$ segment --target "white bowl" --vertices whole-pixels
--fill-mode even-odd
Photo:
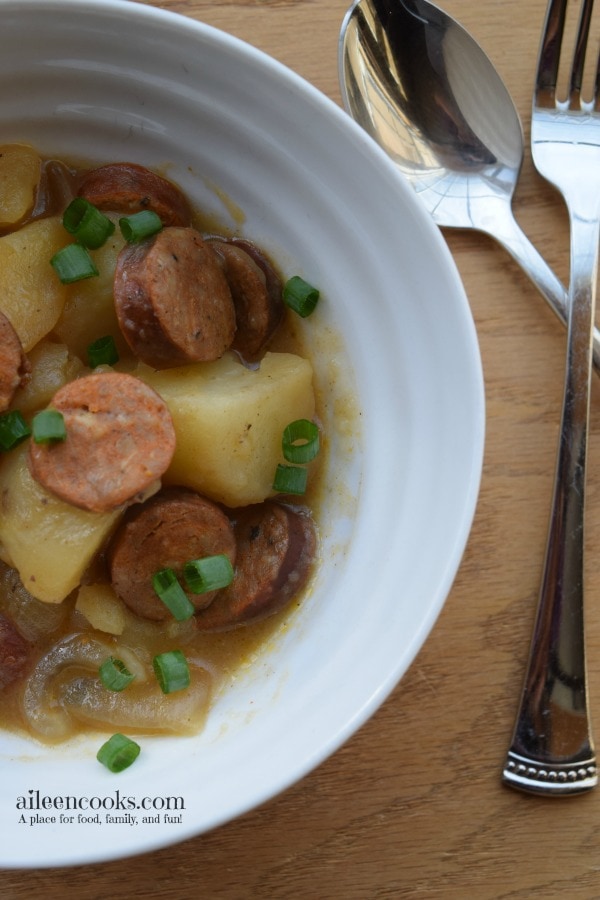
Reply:
[[[154,849],[212,829],[274,796],[317,766],[369,718],[397,684],[429,634],[453,583],[471,526],[481,475],[484,432],[484,393],[476,333],[461,283],[442,237],[383,153],[337,106],[280,64],[232,37],[178,15],[119,0],[0,0],[0,132],[3,141],[30,141],[46,155],[108,162],[126,159],[162,168],[198,202],[226,222],[234,204],[246,214],[242,232],[267,248],[287,274],[300,273],[322,289],[321,307],[305,327],[312,338],[320,383],[335,376],[326,396],[325,425],[333,440],[321,517],[322,560],[312,590],[286,632],[217,699],[204,732],[195,738],[148,740],[134,767],[112,776],[95,761],[97,737],[50,748],[6,734],[0,736],[0,866],[35,867],[96,862]],[[172,796],[184,799],[179,822],[162,822]],[[137,817],[137,824],[106,824],[105,813]],[[21,816],[55,817],[56,823],[22,824]],[[338,419],[352,392],[356,417]],[[73,823],[60,822],[60,814],[75,804]],[[99,811],[103,824],[77,823]],[[147,814],[159,815],[160,824],[141,824]]]

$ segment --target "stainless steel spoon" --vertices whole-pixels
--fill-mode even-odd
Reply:
[[[519,116],[505,86],[486,54],[462,26],[427,0],[356,0],[343,21],[339,45],[339,76],[344,105],[353,118],[378,142],[408,179],[439,227],[475,229],[490,235],[508,250],[565,325],[568,293],[519,226],[512,213],[512,199],[523,160],[523,134]],[[594,330],[594,367],[600,372],[600,331]]]

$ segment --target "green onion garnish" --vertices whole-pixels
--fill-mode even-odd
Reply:
[[[90,367],[94,368],[100,365],[113,365],[119,361],[119,354],[114,339],[111,334],[100,338],[91,343],[87,349],[88,362]]]
[[[160,218],[153,210],[143,210],[130,216],[119,219],[119,225],[123,236],[128,243],[138,242],[159,232],[162,228],[162,223]]]
[[[319,290],[312,286],[299,276],[293,276],[285,284],[283,290],[283,300],[285,304],[303,318],[309,316],[314,310],[319,299],[320,294]]]
[[[111,656],[100,665],[99,672],[100,678],[103,686],[112,691],[119,692],[123,690],[133,681],[135,677],[126,667],[122,661]]]
[[[86,248],[77,242],[66,246],[53,255],[50,261],[63,285],[96,276],[99,274],[94,262]]]
[[[46,409],[36,414],[32,421],[32,433],[34,441],[39,444],[49,443],[57,441],[64,441],[66,438],[66,429],[64,419],[62,413],[54,409]]]
[[[278,492],[301,495],[305,493],[307,484],[308,472],[307,468],[296,466],[288,466],[280,464],[277,467],[273,484],[273,489]]]
[[[319,452],[320,447],[319,430],[317,424],[305,419],[299,419],[291,423],[284,429],[282,441],[282,449],[284,457],[288,462],[299,463],[307,463],[313,460]]]
[[[71,234],[75,236],[78,242],[91,249],[100,248],[113,233],[115,229],[114,223],[86,199],[78,197],[73,200],[66,209],[63,215],[63,226]]]
[[[0,451],[7,451],[16,446],[31,434],[30,429],[20,412],[16,410],[6,412],[0,415]]]
[[[172,568],[165,568],[158,571],[154,574],[152,579],[153,587],[160,600],[165,604],[177,621],[183,621],[189,619],[195,613],[195,608],[185,593]]]
[[[233,579],[234,574],[232,565],[228,555],[220,554],[186,562],[183,569],[184,578],[189,589],[194,593],[199,594],[223,588],[229,585]]]
[[[129,767],[137,758],[141,749],[139,745],[121,733],[116,733],[106,742],[102,745],[97,753],[97,757],[98,761],[107,767],[111,772],[118,773]]]
[[[163,693],[167,694],[187,688],[190,683],[190,674],[187,661],[181,650],[174,650],[162,653],[154,657],[153,662],[153,666],[156,677]]]

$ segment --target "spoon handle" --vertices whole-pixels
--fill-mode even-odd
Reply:
[[[567,323],[568,295],[564,286],[518,224],[509,205],[502,204],[502,215],[499,208],[495,210],[493,230],[488,230],[479,223],[479,227],[498,241],[509,253],[529,278],[547,302],[550,307],[565,326]],[[597,374],[600,373],[600,330],[595,326],[593,336],[593,364]]]

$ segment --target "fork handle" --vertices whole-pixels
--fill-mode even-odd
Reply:
[[[600,233],[597,221],[571,215],[571,277],[565,386],[555,482],[546,552],[536,620],[521,703],[503,777],[506,784],[531,792],[550,795],[579,793],[594,788],[598,779],[588,709],[584,632],[584,525],[585,473],[598,244]]]
[[[487,230],[484,223],[478,222],[478,227],[496,239],[513,258],[532,282],[561,322],[566,326],[568,315],[568,294],[565,287],[522,229],[514,217],[511,207],[506,204],[499,205],[494,211],[493,229]],[[594,327],[593,348],[593,364],[597,374],[600,374],[600,330]]]

